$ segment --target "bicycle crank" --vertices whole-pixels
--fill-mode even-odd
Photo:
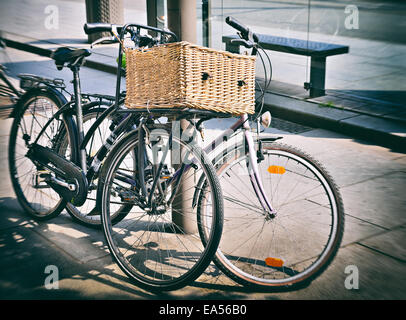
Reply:
[[[35,180],[44,182],[54,190],[65,200],[76,206],[80,206],[83,205],[87,197],[88,185],[86,177],[82,170],[77,166],[59,155],[50,149],[37,144],[33,144],[29,146],[27,157],[35,163],[37,167],[46,168],[46,171],[42,170],[38,171],[37,176]]]

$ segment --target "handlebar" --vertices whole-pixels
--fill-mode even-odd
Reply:
[[[125,28],[125,32],[131,28],[137,28],[137,33],[139,34],[140,29],[150,30],[158,33],[162,35],[164,34],[173,37],[174,41],[178,41],[177,37],[174,33],[169,30],[165,29],[161,29],[149,26],[138,24],[134,24],[118,25],[114,24],[104,23],[96,22],[98,23],[84,23],[84,30],[86,34],[90,34],[100,32],[109,32],[113,34],[113,31],[120,35]]]
[[[251,33],[251,32],[248,27],[241,23],[236,19],[230,16],[227,16],[225,22],[226,20],[226,23],[240,32],[241,34],[242,39],[249,41],[254,41],[252,42],[258,43],[258,37],[255,33]]]
[[[228,16],[225,21],[226,21],[227,25],[228,24],[232,27],[239,31],[243,34],[248,34],[249,30],[247,27],[242,24],[236,19],[230,16]]]
[[[99,32],[112,32],[114,26],[116,28],[118,33],[120,33],[123,26],[106,23],[85,23],[84,26],[84,30],[87,35]]]

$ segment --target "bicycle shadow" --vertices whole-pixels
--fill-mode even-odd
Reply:
[[[225,275],[212,263],[198,279],[185,288],[172,292],[152,292],[146,291],[132,283],[128,277],[124,275],[112,259],[105,244],[103,235],[101,231],[87,228],[73,223],[67,214],[62,214],[58,217],[44,222],[36,222],[25,215],[15,198],[3,197],[0,201],[0,266],[0,296],[15,299],[99,299],[149,299],[153,300],[206,299],[224,299],[228,300],[245,299],[250,293],[263,292],[240,286]],[[60,288],[56,290],[47,290],[43,284],[48,274],[44,274],[45,266],[56,265],[59,271]],[[173,250],[162,254],[168,254],[180,259],[192,261],[196,259],[197,253],[193,252],[186,253],[179,250]],[[154,261],[154,257],[149,249],[155,247],[151,244],[150,248],[146,247],[128,258],[133,259],[143,260],[147,255],[149,260]],[[144,269],[147,275],[159,276],[154,269]],[[168,267],[180,267],[167,261]],[[155,261],[160,260],[157,254]]]
[[[104,252],[104,244],[93,245],[93,250],[99,250],[103,251],[101,258],[85,262],[81,261],[73,254],[79,244],[101,238],[88,235],[79,239],[62,232],[53,231],[54,221],[57,221],[63,225],[71,224],[68,217],[59,217],[47,222],[37,222],[28,218],[23,212],[16,199],[7,197],[0,199],[0,294],[2,298],[23,299],[91,299],[95,298],[110,299],[134,299],[134,297],[141,299],[163,299],[159,294],[151,293],[134,286],[125,275],[118,273],[109,255]],[[60,288],[56,290],[47,290],[43,284],[47,275],[44,271],[47,265],[54,265],[58,268]],[[69,242],[72,246],[70,252],[60,245],[65,242]],[[88,290],[85,284],[89,283],[92,289],[99,288],[98,290]],[[60,241],[53,241],[56,237]]]
[[[171,279],[169,269],[175,269],[180,272],[190,270],[186,266],[190,263],[194,263],[200,256],[202,252],[194,251],[184,251],[176,249],[165,249],[155,250],[160,247],[159,243],[150,240],[141,247],[131,248],[132,253],[126,256],[127,261],[137,270],[141,273],[152,278],[167,280]],[[208,299],[244,299],[250,294],[257,292],[270,292],[270,289],[261,289],[242,286],[235,282],[227,276],[212,262],[200,276],[194,282],[189,285],[190,287],[204,289],[205,291],[204,297]],[[125,232],[120,228],[120,237],[115,238],[117,247],[122,248],[128,247],[128,242],[124,240],[132,234],[137,232],[154,231],[164,232],[170,234],[174,234],[174,227],[168,226],[169,222],[155,223],[151,225],[145,222],[138,221],[137,225],[132,228],[127,224]],[[264,268],[271,268],[264,263],[262,264],[254,259],[234,256],[227,256],[228,259],[247,263],[251,263]],[[290,275],[295,274],[295,270],[288,268],[279,268],[275,267],[273,269],[284,272]],[[149,266],[163,265],[161,269],[166,271],[165,273],[149,267]],[[199,295],[192,295],[187,298],[196,297],[202,297]],[[278,288],[278,292],[287,290]],[[126,223],[126,218],[121,222]],[[182,262],[175,264],[174,262]]]

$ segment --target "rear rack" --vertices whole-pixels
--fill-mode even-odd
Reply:
[[[27,89],[31,88],[38,87],[42,84],[50,86],[61,89],[65,89],[67,87],[66,86],[63,79],[58,78],[54,79],[45,78],[30,74],[19,74],[18,76],[20,79],[20,87],[23,89]]]
[[[139,108],[123,109],[119,109],[115,112],[124,113],[134,113],[147,114],[153,116],[175,116],[179,119],[185,118],[191,115],[197,118],[228,118],[236,116],[230,113],[221,113],[214,111],[199,109],[195,109],[186,107],[184,108]]]

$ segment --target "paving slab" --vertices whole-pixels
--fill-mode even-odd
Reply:
[[[340,249],[333,264],[318,278],[312,282],[310,287],[295,292],[278,294],[278,297],[285,299],[316,299],[321,296],[326,297],[331,297],[335,300],[404,300],[406,297],[406,264],[390,257],[383,255],[359,245],[355,244]],[[358,270],[359,280],[359,289],[348,290],[345,286],[346,277],[351,274],[345,272],[346,266],[356,266]]]
[[[291,144],[313,156],[312,157],[320,162],[334,178],[340,187],[357,183],[378,176],[387,174],[396,171],[400,171],[406,169],[406,157],[404,153],[390,152],[389,154],[387,148],[374,145],[361,140],[356,140],[361,143],[354,143],[354,139],[346,135],[341,134],[322,129],[314,129],[297,135],[275,134],[284,138],[279,142]]]
[[[269,94],[265,96],[265,104],[272,106],[271,109],[277,117],[282,105],[284,109],[287,109],[298,114],[310,114],[316,116],[320,122],[323,119],[333,121],[343,120],[349,118],[354,117],[359,115],[352,112],[316,105],[312,103],[308,102],[281,96],[273,94]]]
[[[342,246],[346,246],[363,240],[364,239],[368,239],[374,236],[378,236],[387,230],[387,229],[377,225],[372,224],[369,222],[353,216],[347,213],[345,217],[345,225],[344,234],[342,242]],[[344,206],[346,203],[344,201]]]
[[[89,228],[80,226],[73,222],[71,218],[67,216],[65,218],[63,215],[46,224],[41,224],[34,230],[40,235],[56,245],[62,250],[69,253],[74,258],[80,262],[85,264],[89,261],[109,255],[108,249],[104,242],[104,237],[101,230],[89,230]]]
[[[340,148],[339,144],[332,143],[332,145],[327,147],[329,152],[325,153],[322,155],[318,155],[317,159],[326,166],[328,170],[336,180],[339,186],[343,187],[359,183],[379,176],[383,177],[392,173],[395,171],[404,169],[404,164],[396,162],[388,163],[378,154],[373,152],[374,148],[361,150],[356,151]],[[371,158],[372,153],[376,155],[374,158]]]
[[[401,111],[403,112],[399,112],[387,114],[386,113],[385,118],[392,119],[396,121],[401,121],[402,123],[406,123],[406,111]]]
[[[385,254],[389,256],[394,257],[398,259],[403,262],[406,262],[406,226],[401,226],[401,227],[364,240],[360,241],[361,244]]]
[[[404,191],[406,187],[406,172],[394,172],[370,179],[365,181],[341,188],[341,191],[345,205],[346,212],[352,216],[356,217],[375,224],[385,228],[391,228],[402,225],[406,223],[406,218],[404,208],[406,208],[406,199],[404,196]]]
[[[72,265],[67,264],[67,258],[51,243],[42,241],[41,237],[28,228],[24,227],[17,227],[7,232],[2,232],[1,241],[0,253],[2,257],[0,270],[1,278],[0,295],[9,299],[27,297],[27,293],[30,298],[38,297],[35,292],[37,287],[44,287],[44,283],[46,275],[44,272],[47,265],[57,265],[59,269],[65,273],[73,271]]]

